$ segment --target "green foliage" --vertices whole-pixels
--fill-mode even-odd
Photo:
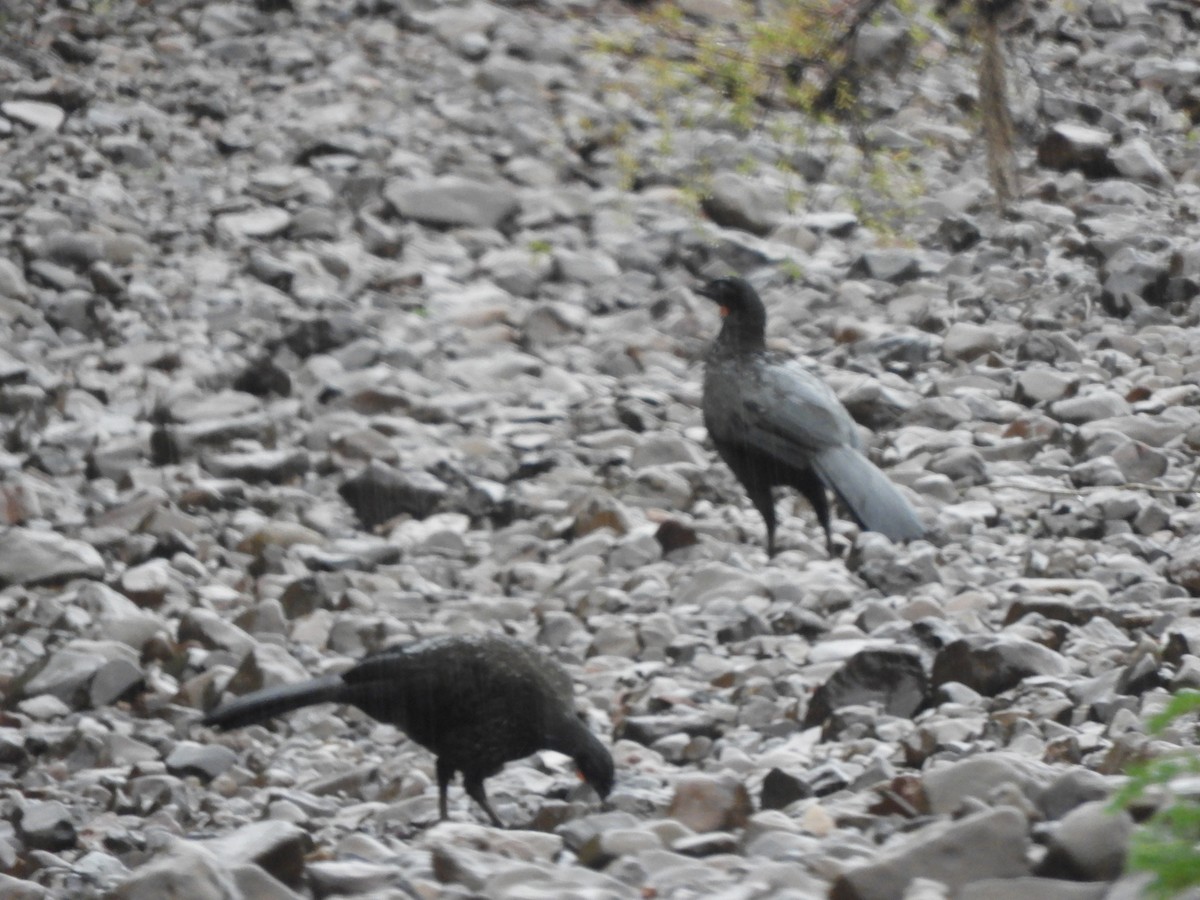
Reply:
[[[678,185],[685,204],[699,212],[709,180],[718,168],[753,176],[770,166],[785,174],[788,208],[802,209],[804,181],[792,164],[796,154],[809,151],[842,159],[839,168],[859,181],[851,189],[865,194],[859,211],[862,224],[887,236],[911,213],[911,199],[925,189],[919,170],[905,158],[908,152],[870,146],[861,127],[866,117],[859,86],[872,78],[852,61],[853,35],[865,19],[878,18],[885,5],[912,8],[909,48],[919,46],[927,38],[917,0],[875,0],[864,5],[835,0],[775,0],[765,13],[761,4],[741,2],[742,14],[710,19],[687,16],[676,3],[663,0],[641,14],[639,35],[607,34],[597,37],[591,49],[605,56],[621,58],[623,73],[606,88],[627,92],[642,103],[658,125],[644,140],[636,129],[615,139],[612,156],[623,186],[629,189],[644,180]],[[705,155],[703,144],[681,139],[679,134],[695,128],[757,138],[741,151],[724,145],[719,163]],[[860,166],[845,163],[842,146],[858,145],[849,158],[862,157]]]
[[[1114,798],[1113,808],[1135,811],[1146,803],[1161,799],[1156,810],[1134,833],[1127,865],[1130,870],[1154,873],[1154,879],[1150,886],[1152,897],[1168,898],[1200,883],[1200,757],[1194,749],[1181,749],[1180,753],[1134,763],[1128,770],[1130,781]],[[1159,734],[1170,727],[1178,727],[1183,719],[1200,711],[1200,691],[1182,691],[1174,696],[1166,708],[1147,722],[1151,731]]]
[[[792,259],[786,259],[778,266],[779,270],[789,281],[797,283],[803,283],[805,276],[805,269],[801,264]]]

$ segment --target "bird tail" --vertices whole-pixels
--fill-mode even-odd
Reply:
[[[203,724],[223,728],[237,728],[257,723],[299,708],[324,702],[338,702],[345,687],[341,675],[330,675],[301,683],[268,688],[245,695],[219,707],[206,715]]]
[[[815,456],[811,465],[825,484],[834,491],[863,529],[883,533],[893,541],[909,540],[921,537],[924,533],[924,528],[912,507],[899,490],[884,474],[859,451],[849,446],[836,446],[825,450]]]

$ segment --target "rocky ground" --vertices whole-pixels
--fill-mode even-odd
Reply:
[[[918,10],[921,38],[886,15],[862,33],[864,122],[818,124],[776,107],[748,124],[707,91],[685,92],[638,56],[674,53],[629,6],[607,0],[155,3],[12,0],[0,15],[0,472],[0,891],[5,897],[376,898],[1133,898],[1143,882],[1121,874],[1131,820],[1105,811],[1126,762],[1195,742],[1190,726],[1148,737],[1144,722],[1178,687],[1200,687],[1200,521],[1193,484],[1200,437],[1200,154],[1200,21],[1190,0],[1036,2],[1009,40],[1023,195],[1000,215],[986,184],[970,49],[955,25]],[[618,784],[604,809],[553,752],[511,765],[488,782],[493,805],[513,830],[493,830],[456,786],[449,823],[437,824],[432,755],[353,710],[322,706],[228,735],[197,724],[223,691],[296,680],[413,636],[501,630],[548,647],[576,677],[581,712],[614,751]],[[811,360],[873,436],[872,454],[922,511],[930,539],[899,547],[840,520],[833,560],[805,502],[786,497],[778,557],[766,560],[761,521],[710,447],[698,414],[700,354],[720,320],[690,286],[732,270],[753,279],[769,304],[772,343]],[[740,11],[720,0],[679,4],[718,23]]]

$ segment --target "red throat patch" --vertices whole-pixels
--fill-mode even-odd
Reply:
[[[727,317],[730,313],[730,308],[722,304],[719,308],[719,314],[722,318]]]

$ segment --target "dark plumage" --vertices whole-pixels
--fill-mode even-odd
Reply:
[[[767,354],[764,339],[767,312],[752,286],[740,278],[720,278],[709,282],[697,292],[719,304],[724,322],[706,357],[703,396],[704,421],[718,452],[737,477],[766,523],[768,555],[774,556],[776,519],[772,494],[773,486],[790,486],[801,492],[813,507],[832,553],[830,512],[826,489],[832,490],[863,529],[881,532],[896,541],[921,537],[924,529],[911,506],[889,479],[864,456],[857,426],[831,389],[823,381],[791,361]]]
[[[575,713],[572,680],[561,666],[531,646],[506,636],[450,636],[430,639],[370,655],[346,671],[297,684],[260,690],[232,701],[207,714],[203,724],[230,729],[256,723],[304,706],[327,702],[352,704],[380,721],[390,723],[435,754],[441,819],[447,818],[447,787],[456,772],[462,771],[466,793],[480,805],[497,828],[502,824],[489,805],[483,781],[501,770],[503,764],[547,748],[572,756],[582,776],[603,799],[611,790],[615,771],[610,753]]]

